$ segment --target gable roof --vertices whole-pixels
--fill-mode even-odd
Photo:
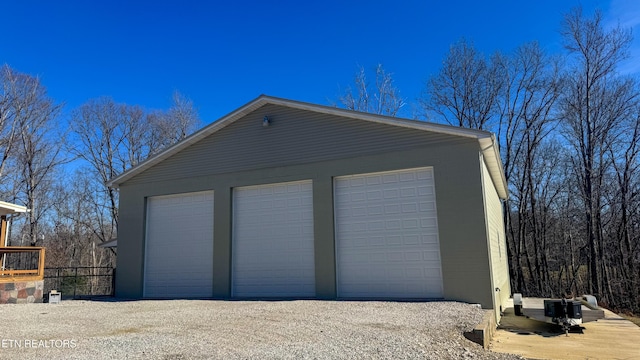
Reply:
[[[372,122],[382,124],[469,138],[477,140],[487,165],[490,175],[500,197],[505,199],[509,196],[497,142],[494,134],[484,131],[453,126],[399,118],[355,111],[262,95],[257,98],[214,122],[179,142],[117,176],[108,181],[107,186],[116,187],[142,172],[227,126],[232,123],[267,104],[276,105],[296,109]]]

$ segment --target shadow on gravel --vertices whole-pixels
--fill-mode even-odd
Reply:
[[[165,301],[180,300],[203,301],[247,302],[245,301],[266,302],[290,302],[303,300],[310,301],[316,301],[321,302],[325,301],[336,302],[363,302],[367,303],[374,302],[401,303],[420,303],[443,302],[450,302],[463,303],[465,302],[449,301],[445,301],[441,299],[387,299],[383,298],[377,299],[358,299],[354,298],[344,299],[329,299],[307,298],[261,298],[257,297],[253,298],[182,298],[178,297],[166,298],[147,298],[143,299],[129,298],[121,298],[112,296],[102,295],[100,296],[87,296],[72,298],[63,298],[64,301],[77,300],[104,302],[126,302],[149,301]]]

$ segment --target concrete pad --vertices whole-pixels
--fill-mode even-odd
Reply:
[[[490,344],[489,349],[495,352],[517,354],[530,359],[640,359],[640,327],[608,310],[604,310],[605,318],[597,321],[583,323],[579,331],[573,330],[566,337],[560,326],[537,321],[521,316],[515,316],[513,308],[508,308]]]

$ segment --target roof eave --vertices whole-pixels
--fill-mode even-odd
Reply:
[[[490,137],[479,139],[478,138],[481,149],[484,158],[491,178],[498,194],[501,199],[506,200],[509,196],[507,183],[503,168],[498,145],[494,134],[491,134]]]
[[[0,215],[8,215],[18,213],[23,213],[28,212],[28,209],[24,206],[19,205],[6,202],[2,201],[0,201]]]

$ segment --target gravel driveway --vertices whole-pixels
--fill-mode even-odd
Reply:
[[[520,357],[490,352],[464,338],[463,332],[473,327],[482,318],[482,310],[472,305],[450,302],[407,303],[397,302],[293,301],[216,301],[194,300],[144,301],[67,301],[57,304],[0,305],[0,359],[125,359],[186,359],[311,358],[318,359],[351,358],[516,359]]]

